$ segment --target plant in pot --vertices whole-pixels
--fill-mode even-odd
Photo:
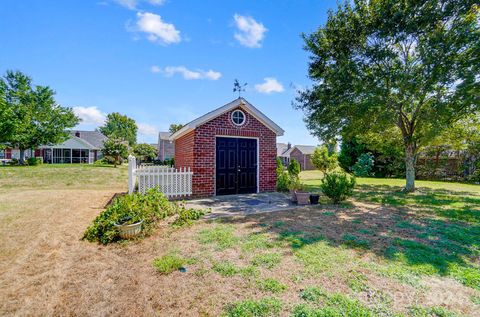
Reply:
[[[142,226],[143,220],[138,216],[127,215],[120,218],[114,226],[118,228],[120,237],[123,239],[128,239],[133,238],[139,235],[142,229]]]
[[[304,205],[309,204],[309,201],[310,193],[303,190],[304,188],[300,181],[301,180],[297,177],[291,180],[290,185],[290,191],[292,195],[292,201],[296,202],[300,205]]]

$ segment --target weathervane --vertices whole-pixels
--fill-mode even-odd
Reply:
[[[241,95],[241,92],[246,90],[245,89],[244,87],[248,84],[246,83],[245,82],[242,86],[237,79],[234,80],[234,84],[233,93],[238,92],[239,96],[240,99]]]

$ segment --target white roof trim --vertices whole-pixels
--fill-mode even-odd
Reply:
[[[170,140],[172,141],[192,131],[199,126],[235,108],[240,107],[245,110],[252,115],[258,120],[271,130],[278,136],[282,136],[284,134],[284,130],[275,123],[251,104],[243,98],[241,97],[229,103],[206,114],[188,123],[181,129],[170,136]]]

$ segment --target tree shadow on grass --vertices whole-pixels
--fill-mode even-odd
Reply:
[[[406,203],[396,207],[374,205],[362,206],[343,206],[323,205],[306,209],[266,213],[237,218],[227,218],[222,221],[232,223],[243,223],[247,221],[257,230],[272,234],[279,240],[288,243],[293,250],[307,250],[320,243],[333,247],[332,251],[343,249],[355,249],[360,257],[363,252],[371,252],[395,265],[396,269],[403,270],[415,275],[431,275],[450,276],[471,287],[480,289],[480,228],[477,215],[472,215],[472,222],[456,222],[424,214],[412,213],[409,209],[410,204]],[[452,196],[452,193],[439,194],[430,192],[419,195],[434,195],[434,199],[444,200],[443,205],[454,204],[458,202],[480,204],[480,199],[472,198],[469,202],[458,195],[453,198],[446,198],[441,195]],[[414,201],[429,212],[435,209],[435,205],[431,206],[425,203],[433,198],[421,196]],[[327,253],[314,253],[310,254],[303,252],[308,257],[325,257]],[[398,200],[405,199],[379,190],[380,195],[389,195]],[[456,215],[447,215],[449,219],[461,218]],[[455,210],[460,214],[465,207]],[[331,261],[336,261],[335,256]],[[438,215],[438,211],[433,212]]]

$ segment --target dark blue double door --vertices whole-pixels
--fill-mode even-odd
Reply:
[[[257,168],[258,164],[257,151],[257,139],[238,138],[218,137],[216,139],[216,195],[223,195],[232,194],[257,193]]]

